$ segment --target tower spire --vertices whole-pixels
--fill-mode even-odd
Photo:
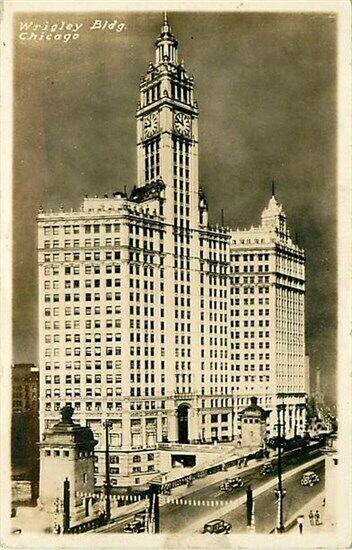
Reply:
[[[165,12],[167,11],[163,12],[163,20],[162,33],[166,33],[171,31],[171,28],[168,21],[167,12]]]
[[[172,32],[172,29],[169,23],[168,19],[167,12],[163,12],[163,23],[161,27],[161,31],[160,35],[156,41],[156,53],[155,64],[158,65],[167,61],[172,63],[177,64],[177,49],[178,43],[175,37]]]
[[[272,188],[272,196],[275,197],[275,181],[273,181],[271,182]]]

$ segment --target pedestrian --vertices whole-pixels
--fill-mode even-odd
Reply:
[[[320,514],[318,510],[316,510],[315,515],[315,525],[320,525],[321,523],[320,518]]]
[[[303,523],[304,519],[303,515],[302,515],[297,518],[297,520],[299,529],[299,533],[302,534],[303,534]]]
[[[310,510],[309,515],[310,525],[314,526],[312,525],[314,525],[314,515],[312,510]]]

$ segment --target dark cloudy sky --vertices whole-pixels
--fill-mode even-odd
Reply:
[[[184,59],[188,73],[193,74],[200,113],[200,181],[207,194],[212,221],[220,221],[221,207],[225,212],[225,222],[234,227],[246,227],[259,222],[261,212],[269,197],[271,179],[277,180],[277,197],[284,204],[292,234],[296,233],[307,254],[307,351],[311,358],[312,371],[319,364],[322,368],[324,385],[333,392],[336,356],[336,188],[336,19],[332,14],[224,13],[170,13],[171,24],[179,42],[179,56]],[[36,214],[39,205],[56,208],[60,205],[77,208],[84,194],[100,194],[131,186],[136,182],[135,119],[139,81],[154,53],[154,42],[160,30],[162,15],[158,13],[75,13],[20,14],[15,21],[15,36],[21,21],[83,23],[79,39],[68,43],[16,41],[15,61],[14,166],[14,362],[37,362],[37,313]],[[89,24],[96,18],[125,22],[128,28],[120,34],[112,31],[89,31]]]

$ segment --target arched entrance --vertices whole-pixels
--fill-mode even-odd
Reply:
[[[178,412],[178,442],[181,443],[189,443],[188,426],[188,414],[190,406],[186,404],[180,404],[177,410]]]

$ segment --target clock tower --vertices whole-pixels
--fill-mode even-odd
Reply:
[[[199,201],[198,176],[198,109],[193,93],[193,77],[188,76],[182,62],[178,63],[178,42],[172,32],[165,13],[161,32],[155,43],[155,63],[150,63],[146,76],[141,78],[140,89],[140,100],[137,111],[137,142],[138,188],[162,179],[165,185],[165,198],[164,215],[168,222],[176,226],[187,228],[197,226],[199,219],[198,207]]]

